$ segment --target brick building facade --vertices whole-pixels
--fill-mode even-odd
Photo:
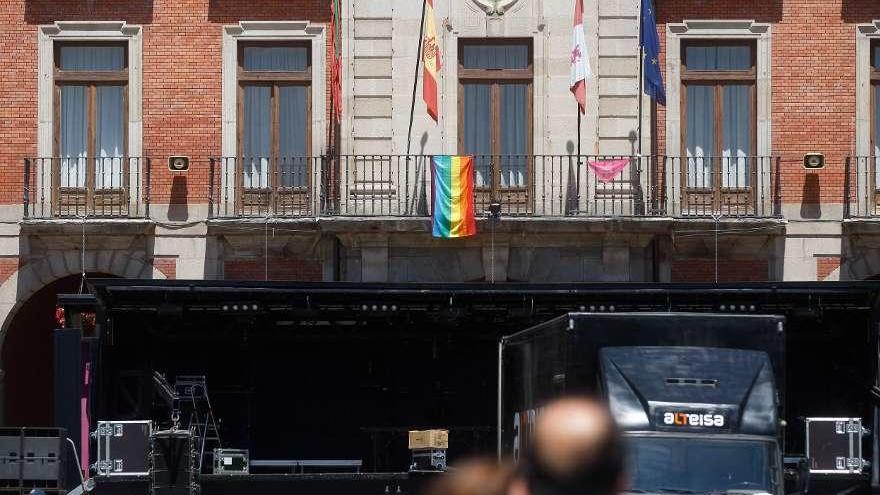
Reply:
[[[870,0],[655,0],[668,105],[656,107],[642,96],[642,134],[639,142],[639,0],[586,0],[585,25],[593,76],[588,82],[588,109],[579,129],[575,103],[568,89],[572,2],[568,0],[434,0],[444,65],[440,73],[440,120],[434,124],[417,96],[413,129],[409,128],[421,6],[419,2],[355,0],[340,1],[344,117],[338,126],[330,125],[330,0],[5,0],[0,3],[0,307],[3,334],[26,330],[20,314],[30,297],[53,282],[78,275],[194,279],[343,280],[357,282],[500,282],[858,280],[880,274],[880,232],[875,155],[875,73],[880,75],[880,5]],[[437,240],[430,237],[427,203],[431,184],[425,154],[477,154],[479,235],[466,240]],[[587,163],[614,158],[629,162],[613,181],[600,181]],[[804,155],[813,152],[825,155],[825,169],[804,170]],[[171,156],[189,157],[188,172],[169,171]],[[2,362],[10,380],[10,356],[25,356],[21,349],[3,349]],[[490,220],[485,212],[497,202],[501,218]]]

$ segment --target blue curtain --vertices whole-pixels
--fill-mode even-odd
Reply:
[[[60,187],[85,187],[86,161],[88,142],[87,87],[83,86],[61,86],[60,117],[60,134],[59,138],[60,152]]]
[[[309,49],[303,46],[290,46],[262,47],[254,46],[244,48],[244,52],[243,69],[250,71],[276,71],[280,72],[303,71],[308,68],[308,61]]]
[[[464,94],[463,143],[464,147],[463,154],[474,155],[475,186],[480,187],[491,186],[491,157],[492,149],[491,136],[492,116],[491,99],[491,86],[487,84],[464,84]]]
[[[712,162],[711,158],[715,149],[715,123],[714,86],[696,85],[687,85],[687,185],[691,188],[712,188]]]
[[[304,86],[285,86],[280,88],[279,115],[280,150],[279,165],[281,176],[280,184],[284,187],[301,187],[307,185],[307,126],[309,125],[307,117],[308,87]]]
[[[59,65],[62,70],[79,71],[113,71],[125,69],[125,46],[90,46],[62,45],[60,49],[59,59]]]
[[[246,86],[244,90],[244,119],[242,157],[243,184],[245,188],[264,188],[269,187],[269,161],[271,154],[271,87],[265,86]]]

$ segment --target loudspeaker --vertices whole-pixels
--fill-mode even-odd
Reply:
[[[0,487],[28,490],[34,488],[62,490],[64,486],[64,467],[69,464],[67,455],[69,448],[66,444],[66,433],[63,429],[53,428],[0,428]]]
[[[79,453],[84,453],[80,432],[81,428],[81,399],[84,393],[82,356],[82,341],[80,329],[55,329],[54,334],[54,382],[55,426],[62,428],[69,433]],[[64,478],[67,482],[65,488],[70,490],[79,484],[78,466],[73,462],[67,462],[64,467]],[[69,445],[64,445],[65,449],[70,449]]]
[[[195,443],[192,432],[188,430],[167,430],[154,433],[151,438],[152,449],[151,494],[156,495],[194,495],[200,492],[195,470],[196,463],[196,455]]]
[[[810,170],[814,170],[823,169],[825,166],[825,158],[824,154],[818,153],[807,153],[804,158],[804,168]]]

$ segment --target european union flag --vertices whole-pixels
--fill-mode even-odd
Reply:
[[[643,48],[644,64],[644,92],[663,106],[666,102],[665,88],[660,67],[659,57],[660,45],[657,30],[655,13],[651,0],[642,0],[641,9],[640,44]]]

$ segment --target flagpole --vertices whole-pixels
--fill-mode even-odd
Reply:
[[[411,149],[411,138],[414,118],[415,104],[417,93],[417,87],[419,76],[419,71],[422,54],[422,49],[426,11],[427,0],[423,0],[423,6],[421,18],[418,49],[416,58],[415,73],[412,94],[411,110],[408,131],[407,149],[406,153],[408,162]]]
[[[581,128],[582,116],[579,105],[576,105],[577,115],[577,149],[578,163],[581,155]]]

